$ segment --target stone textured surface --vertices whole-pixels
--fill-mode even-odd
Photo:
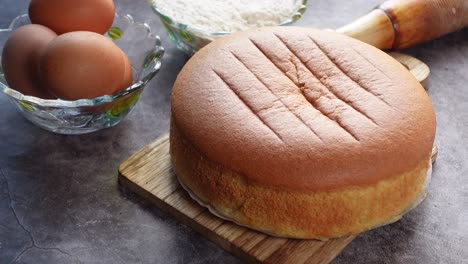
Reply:
[[[117,167],[127,157],[168,130],[170,91],[176,75],[188,58],[170,43],[162,27],[144,0],[116,0],[119,10],[133,14],[137,21],[146,20],[162,38],[167,51],[162,71],[144,91],[144,95],[134,110],[118,127],[84,136],[68,136],[56,135],[37,128],[24,119],[7,101],[6,96],[0,97],[0,263],[241,263],[237,259],[143,200],[117,185]],[[468,256],[468,147],[468,29],[406,51],[426,62],[432,69],[429,87],[438,118],[437,142],[440,146],[439,158],[435,167],[429,195],[423,203],[399,222],[361,234],[334,262],[337,263],[466,263]],[[309,2],[309,10],[298,24],[302,26],[336,28],[356,18],[378,4],[380,0],[331,1],[315,0]],[[16,15],[26,10],[29,0],[0,0],[0,28],[5,28]]]

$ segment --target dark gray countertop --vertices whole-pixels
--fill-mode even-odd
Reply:
[[[119,9],[134,15],[137,21],[147,21],[162,38],[167,51],[162,70],[146,89],[142,98],[132,113],[117,127],[88,135],[76,136],[56,135],[42,130],[29,123],[8,103],[5,95],[0,95],[0,263],[241,263],[237,259],[140,198],[117,185],[117,166],[129,156],[168,130],[170,109],[169,102],[171,88],[176,75],[188,58],[170,43],[161,25],[144,0],[116,0]],[[361,234],[334,262],[336,263],[462,263],[468,261],[468,30],[465,30],[406,51],[427,63],[431,69],[429,92],[436,109],[438,121],[437,141],[440,146],[439,158],[434,168],[433,179],[427,199],[399,222]],[[352,20],[378,4],[380,0],[341,1],[337,0],[314,0],[309,2],[309,10],[299,24],[303,26],[335,28]],[[0,0],[0,28],[4,28],[20,12],[26,10],[29,0]]]

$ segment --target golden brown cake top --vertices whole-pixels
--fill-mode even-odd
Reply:
[[[247,181],[294,190],[328,190],[357,185],[370,184],[412,169],[423,160],[429,160],[435,133],[435,115],[429,98],[423,88],[405,68],[385,53],[362,42],[331,32],[291,27],[271,27],[236,33],[215,41],[201,50],[190,59],[177,78],[172,95],[172,112],[174,122],[187,139],[207,158],[244,175]]]

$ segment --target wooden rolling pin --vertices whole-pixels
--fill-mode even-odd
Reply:
[[[384,50],[406,48],[441,36],[468,26],[468,0],[389,0],[380,5],[366,15],[347,25],[336,30],[337,31],[365,42]]]

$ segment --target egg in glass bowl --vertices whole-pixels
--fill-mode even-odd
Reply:
[[[132,84],[118,92],[89,99],[70,100],[52,99],[45,99],[23,94],[8,85],[4,73],[4,69],[0,66],[0,89],[25,118],[43,129],[61,134],[84,134],[115,126],[122,121],[138,101],[145,86],[151,81],[161,68],[164,51],[159,36],[153,35],[150,27],[145,23],[135,22],[132,16],[127,14],[115,14],[114,22],[104,36],[112,40],[127,56],[130,61],[133,78]],[[3,51],[5,44],[12,33],[20,27],[31,23],[28,15],[24,14],[15,18],[7,29],[0,29],[0,51]]]

